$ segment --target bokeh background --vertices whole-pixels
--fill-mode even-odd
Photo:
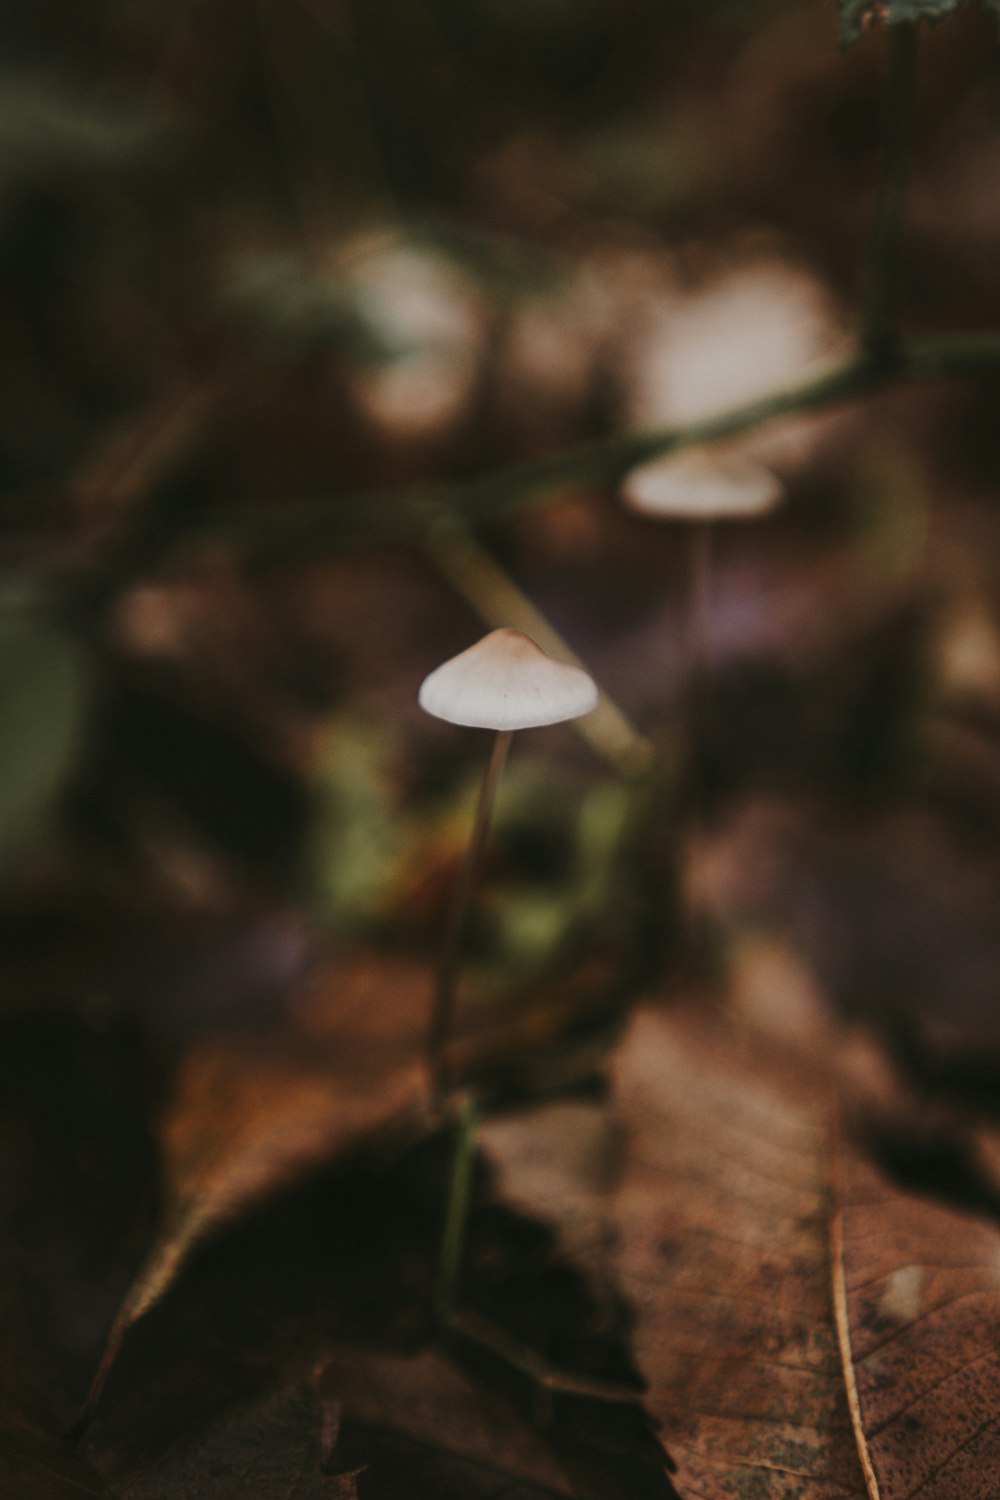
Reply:
[[[838,1014],[881,1026],[916,1070],[971,1086],[996,1044],[1000,801],[1000,450],[996,378],[902,386],[760,428],[744,444],[781,476],[787,501],[773,520],[730,526],[718,539],[711,622],[712,702],[692,758],[685,693],[686,542],[682,528],[639,520],[597,479],[498,502],[462,531],[464,482],[635,427],[684,423],[794,383],[852,348],[878,178],[888,40],[877,27],[839,56],[834,6],[793,0],[364,0],[7,0],[0,22],[0,339],[4,702],[0,756],[5,1006],[108,1004],[170,1030],[279,1009],[319,952],[428,972],[485,750],[481,737],[424,720],[414,702],[424,672],[530,602],[586,663],[657,757],[657,786],[638,781],[625,753],[562,728],[526,736],[511,764],[470,954],[493,1061],[522,1052],[582,1039],[653,979],[696,983],[780,1031]],[[1000,320],[1000,113],[993,18],[971,5],[920,37],[912,172],[899,270],[899,313],[907,331],[978,331]],[[692,955],[679,914],[695,904],[703,931]],[[533,1017],[512,1040],[499,1016]]]

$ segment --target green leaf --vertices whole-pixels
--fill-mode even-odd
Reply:
[[[839,44],[842,50],[850,46],[865,29],[880,22],[891,25],[924,20],[931,22],[939,21],[954,12],[966,0],[838,0],[838,26]],[[1000,14],[1000,0],[983,0],[992,9]]]
[[[86,698],[85,657],[80,643],[58,624],[40,614],[10,603],[0,607],[0,868],[43,815],[63,781],[73,757],[81,730]]]

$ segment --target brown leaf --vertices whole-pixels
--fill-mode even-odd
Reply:
[[[112,1500],[100,1476],[85,1459],[66,1447],[58,1438],[3,1402],[0,1409],[0,1494],[13,1500]]]
[[[81,1421],[85,1422],[99,1397],[126,1331],[164,1295],[195,1245],[216,1227],[315,1164],[417,1111],[424,1095],[420,1040],[427,1000],[424,972],[383,963],[377,970],[360,962],[351,969],[320,972],[295,1007],[295,1027],[272,1033],[225,1033],[202,1037],[181,1063],[162,1124],[165,1200],[162,1226],[117,1315]]]
[[[572,1266],[552,1259],[551,1235],[542,1226],[496,1210],[477,1191],[462,1285],[461,1311],[479,1315],[460,1337],[445,1332],[433,1322],[433,1297],[451,1145],[441,1132],[400,1153],[357,1152],[255,1206],[206,1244],[165,1300],[130,1335],[87,1438],[110,1482],[159,1465],[193,1435],[207,1430],[260,1393],[304,1378],[321,1363],[329,1366],[322,1391],[342,1405],[342,1427],[336,1450],[338,1468],[364,1471],[359,1484],[364,1500],[469,1500],[474,1496],[561,1495],[571,1500],[669,1500],[673,1495],[659,1444],[629,1374],[619,1321],[610,1327]],[[483,1337],[483,1324],[505,1338],[505,1347]],[[546,1380],[554,1368],[573,1379]]]
[[[677,1500],[664,1455],[639,1402],[610,1403],[550,1385],[491,1357],[474,1343],[453,1343],[449,1349],[429,1347],[407,1352],[345,1346],[337,1351],[323,1375],[323,1388],[336,1395],[343,1405],[342,1454],[346,1462],[365,1469],[364,1500],[439,1500],[443,1496],[472,1500],[507,1500],[513,1495],[529,1500],[557,1497],[573,1500]],[[511,1345],[518,1343],[499,1323],[489,1327]]]
[[[650,1383],[649,1401],[678,1463],[678,1490],[684,1496],[800,1495],[813,1497],[864,1496],[837,1344],[828,1233],[830,1100],[806,1087],[797,1090],[759,1066],[754,1054],[729,1047],[709,1031],[646,1012],[636,1018],[617,1065],[616,1092],[630,1136],[614,1213],[621,1237],[619,1270],[624,1290],[636,1307],[636,1359]]]
[[[5,1500],[111,1500],[100,1474],[63,1440],[101,1329],[135,1264],[134,1245],[147,1220],[143,1189],[150,1171],[144,1104],[145,1054],[131,1025],[97,1002],[85,1013],[44,1007],[0,1021],[0,1490]]]
[[[182,1446],[154,1467],[126,1479],[118,1489],[121,1500],[238,1500],[253,1494],[253,1500],[358,1500],[355,1475],[325,1473],[325,1428],[336,1414],[321,1410],[314,1393],[304,1389],[270,1395],[217,1426],[201,1439]]]
[[[338,1353],[323,1374],[323,1387],[344,1400],[345,1442],[354,1444],[368,1469],[373,1495],[392,1494],[393,1476],[407,1475],[407,1495],[458,1494],[479,1500],[509,1495],[513,1487],[526,1500],[545,1495],[573,1495],[572,1480],[541,1432],[533,1431],[507,1399],[495,1392],[485,1401],[483,1390],[440,1352],[428,1348],[410,1356],[359,1349]]]
[[[846,1342],[852,1361],[859,1419],[881,1494],[891,1500],[919,1492],[929,1500],[991,1500],[1000,1488],[1000,1355],[995,1334],[1000,1321],[1000,1234],[992,1223],[895,1190],[869,1164],[848,1157],[842,1209]]]
[[[987,1500],[1000,1492],[1000,1361],[995,1334],[1000,1318],[1000,1233],[991,1221],[903,1192],[839,1138],[831,1089],[820,1070],[767,1052],[708,1023],[646,1010],[636,1015],[615,1070],[615,1109],[625,1128],[618,1186],[605,1200],[606,1222],[618,1237],[617,1278],[635,1310],[634,1352],[649,1385],[648,1405],[678,1466],[676,1488],[688,1500],[752,1496],[765,1500],[910,1500]],[[524,1170],[529,1121],[520,1132],[486,1135],[489,1150],[503,1156],[506,1188],[523,1207],[558,1218],[578,1240],[580,1216],[595,1209],[592,1191]]]

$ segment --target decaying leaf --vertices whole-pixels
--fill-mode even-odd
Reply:
[[[829,1139],[832,1100],[807,1084],[799,1090],[761,1068],[751,1052],[726,1048],[717,1037],[646,1012],[637,1018],[620,1057],[615,1085],[630,1137],[613,1213],[621,1236],[619,1274],[636,1311],[636,1356],[650,1383],[649,1401],[678,1461],[680,1494],[695,1496],[865,1496],[837,1342],[829,1235]]]
[[[97,1003],[83,1015],[61,1008],[36,1006],[30,1013],[4,1017],[0,1027],[0,1400],[0,1496],[10,1500],[113,1500],[97,1470],[63,1438],[102,1327],[135,1264],[135,1241],[149,1220],[143,1191],[150,1169],[143,1094],[145,1053],[129,1024]]]
[[[505,1314],[515,1308],[536,1340],[565,1350],[574,1340],[554,1337],[555,1327],[573,1299],[574,1272],[564,1263],[548,1279],[522,1267],[500,1298],[495,1322],[465,1312],[459,1321],[469,1336],[408,1349],[345,1343],[333,1351],[321,1385],[343,1405],[340,1459],[352,1467],[364,1468],[363,1500],[438,1500],[443,1494],[466,1500],[498,1500],[515,1495],[525,1500],[559,1497],[566,1500],[677,1500],[667,1458],[642,1408],[637,1387],[613,1401],[600,1398],[598,1381],[572,1376],[572,1352],[565,1372],[530,1349]],[[578,1319],[590,1325],[589,1352],[620,1359],[615,1329],[608,1324],[595,1336],[594,1317]],[[485,1258],[504,1262],[503,1230],[493,1237]],[[475,1300],[482,1295],[484,1277],[472,1275],[465,1291]]]
[[[13,1500],[17,1497],[33,1500],[113,1500],[100,1476],[85,1458],[69,1450],[59,1437],[23,1417],[16,1409],[3,1402],[0,1407],[0,1494]]]
[[[427,1500],[559,1496],[569,1500],[676,1500],[661,1445],[641,1404],[621,1327],[591,1295],[585,1278],[556,1254],[546,1227],[480,1201],[472,1218],[460,1310],[476,1316],[472,1333],[454,1334],[434,1324],[432,1301],[450,1154],[447,1137],[442,1132],[400,1152],[356,1151],[247,1210],[203,1246],[165,1299],[131,1334],[85,1439],[110,1486],[153,1471],[268,1390],[285,1390],[325,1366],[320,1395],[341,1410],[332,1469],[358,1473],[361,1500]],[[484,1323],[520,1355],[530,1347],[535,1360],[516,1362],[482,1337]],[[547,1382],[545,1363],[567,1377]],[[613,1382],[617,1401],[602,1399]]]
[[[172,1452],[160,1463],[124,1479],[115,1487],[121,1500],[242,1500],[252,1494],[254,1500],[358,1500],[355,1475],[325,1473],[330,1441],[336,1437],[336,1412],[323,1410],[312,1391],[301,1389],[269,1395],[215,1427],[207,1435]]]
[[[987,1500],[1000,1484],[1000,1358],[995,1336],[1000,1316],[1000,1235],[993,1224],[893,1189],[870,1165],[849,1156],[843,1178],[842,1231],[834,1234],[834,1245],[843,1247],[845,1350],[853,1359],[858,1418],[881,1494],[890,1498],[920,1493],[930,1500]]]
[[[344,1454],[367,1465],[367,1492],[372,1496],[455,1494],[474,1500],[496,1500],[516,1494],[520,1500],[542,1500],[543,1496],[573,1496],[578,1494],[570,1472],[546,1439],[544,1431],[533,1429],[505,1397],[496,1391],[484,1402],[482,1389],[441,1353],[427,1348],[410,1356],[359,1350],[342,1351],[324,1371],[322,1386],[344,1399]],[[407,1490],[397,1489],[405,1475]]]
[[[284,1185],[314,1164],[417,1110],[424,1096],[420,1041],[426,1003],[426,981],[421,971],[382,964],[376,971],[361,963],[352,969],[317,973],[295,1008],[297,1023],[274,1034],[226,1032],[202,1038],[181,1063],[163,1121],[165,1200],[162,1227],[116,1318],[83,1418],[98,1398],[126,1330],[162,1297],[197,1241],[271,1190]]]
[[[176,1447],[154,1463],[114,1477],[115,1500],[218,1500],[243,1500],[252,1493],[253,1500],[357,1500],[358,1492],[354,1474],[330,1472],[337,1467],[333,1452],[339,1427],[336,1409],[321,1403],[312,1389],[300,1388],[275,1392],[236,1412],[200,1436]]]
[[[735,1497],[882,1500],[987,1500],[1000,1485],[1000,1357],[994,1336],[1000,1314],[1000,1231],[988,1220],[903,1192],[839,1137],[831,1088],[800,1059],[794,1068],[716,1027],[647,1010],[637,1015],[617,1061],[614,1100],[624,1128],[618,1186],[605,1200],[606,1228],[617,1237],[616,1277],[635,1310],[634,1352],[649,1385],[648,1405],[677,1464],[677,1492],[694,1500]],[[486,1135],[492,1153],[503,1157],[505,1187],[523,1206],[573,1224],[593,1195],[522,1170],[530,1121],[521,1132]]]

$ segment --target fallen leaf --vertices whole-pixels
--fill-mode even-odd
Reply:
[[[553,1253],[549,1231],[480,1199],[472,1220],[460,1307],[473,1331],[454,1336],[433,1322],[433,1295],[450,1156],[450,1141],[441,1132],[402,1152],[355,1151],[252,1207],[205,1244],[167,1296],[131,1333],[87,1436],[88,1446],[110,1482],[158,1468],[194,1436],[210,1430],[268,1390],[284,1389],[325,1365],[321,1394],[342,1408],[335,1467],[359,1474],[362,1500],[470,1500],[479,1496],[596,1500],[676,1500],[663,1450],[641,1405],[639,1386],[629,1376],[621,1327],[596,1306],[583,1277]],[[483,1339],[483,1324],[506,1339],[505,1349]],[[612,1383],[616,1401],[604,1399]]]
[[[669,1475],[669,1461],[643,1410],[637,1386],[605,1399],[597,1388],[612,1389],[612,1382],[573,1374],[582,1351],[602,1361],[620,1360],[620,1331],[579,1301],[584,1285],[567,1263],[554,1262],[545,1244],[539,1257],[525,1250],[531,1227],[487,1219],[472,1229],[472,1261],[457,1322],[464,1336],[408,1349],[344,1343],[333,1350],[321,1384],[343,1406],[342,1456],[350,1465],[365,1468],[364,1500],[458,1499],[585,1500],[678,1500]],[[491,1281],[495,1300],[492,1319],[465,1310],[486,1294]],[[544,1349],[550,1345],[556,1356],[548,1359],[529,1344],[531,1336]],[[569,1313],[569,1325],[559,1338],[559,1322]]]
[[[72,1500],[113,1500],[100,1476],[84,1457],[67,1448],[58,1435],[25,1418],[23,1413],[3,1402],[0,1409],[0,1494],[13,1500]]]
[[[998,1494],[1000,1474],[1000,1357],[995,1336],[1000,1316],[1000,1234],[992,1223],[895,1189],[870,1164],[849,1156],[843,1182],[842,1231],[835,1227],[834,1246],[843,1246],[844,1354],[852,1359],[858,1418],[880,1492],[891,1500],[920,1491],[929,1500],[985,1500]]]
[[[614,1110],[624,1129],[618,1185],[603,1203],[605,1232],[618,1240],[613,1270],[635,1313],[634,1358],[649,1385],[647,1404],[677,1465],[676,1486],[683,1499],[908,1500],[989,1500],[1000,1492],[1000,1358],[994,1334],[1000,1318],[1000,1232],[992,1221],[900,1189],[839,1135],[832,1087],[823,1070],[711,1022],[644,1009],[635,1017],[615,1065]],[[522,1208],[554,1219],[576,1239],[581,1215],[598,1212],[592,1189],[529,1167],[529,1119],[520,1132],[485,1131],[487,1149],[502,1162],[502,1190]]]
[[[5,1500],[113,1500],[87,1456],[74,1452],[64,1437],[104,1323],[135,1265],[136,1239],[149,1221],[143,1190],[151,1169],[144,1100],[144,1052],[129,1022],[96,1003],[86,1013],[42,1006],[0,1022],[0,1411],[0,1495]]]
[[[403,1118],[417,1116],[424,1096],[421,1038],[428,1000],[424,970],[359,961],[353,966],[318,971],[293,1007],[294,1025],[271,1031],[223,1032],[203,1036],[181,1062],[162,1122],[164,1201],[161,1228],[116,1316],[80,1422],[85,1424],[99,1398],[126,1331],[159,1301],[198,1242],[270,1191],[283,1186],[312,1166]]]
[[[497,1391],[485,1402],[483,1389],[440,1352],[428,1348],[411,1355],[356,1349],[343,1351],[332,1359],[323,1376],[323,1388],[343,1398],[345,1411],[344,1452],[367,1465],[366,1495],[460,1495],[471,1500],[495,1500],[515,1494],[522,1500],[541,1500],[541,1496],[573,1496],[572,1479],[541,1431],[533,1430],[514,1406]],[[406,1476],[406,1489],[394,1489]]]
[[[753,1050],[734,1048],[710,1031],[645,1011],[636,1017],[618,1061],[615,1092],[630,1136],[613,1212],[621,1238],[619,1276],[636,1313],[636,1359],[650,1383],[649,1403],[678,1462],[678,1489],[683,1496],[865,1496],[837,1342],[829,1239],[831,1098],[805,1084],[797,1089],[759,1065]]]
[[[252,1492],[253,1500],[358,1500],[355,1475],[324,1473],[329,1442],[323,1428],[331,1426],[335,1413],[323,1410],[313,1391],[300,1389],[268,1396],[217,1425],[202,1438],[180,1446],[157,1465],[121,1481],[116,1487],[120,1500],[234,1500],[245,1500]]]
[[[594,1289],[613,1296],[616,1254],[609,1204],[620,1173],[623,1132],[609,1105],[601,1100],[558,1100],[538,1110],[524,1111],[486,1119],[480,1129],[480,1142],[488,1157],[500,1168],[500,1198],[554,1224],[560,1249],[574,1264],[585,1269]]]

